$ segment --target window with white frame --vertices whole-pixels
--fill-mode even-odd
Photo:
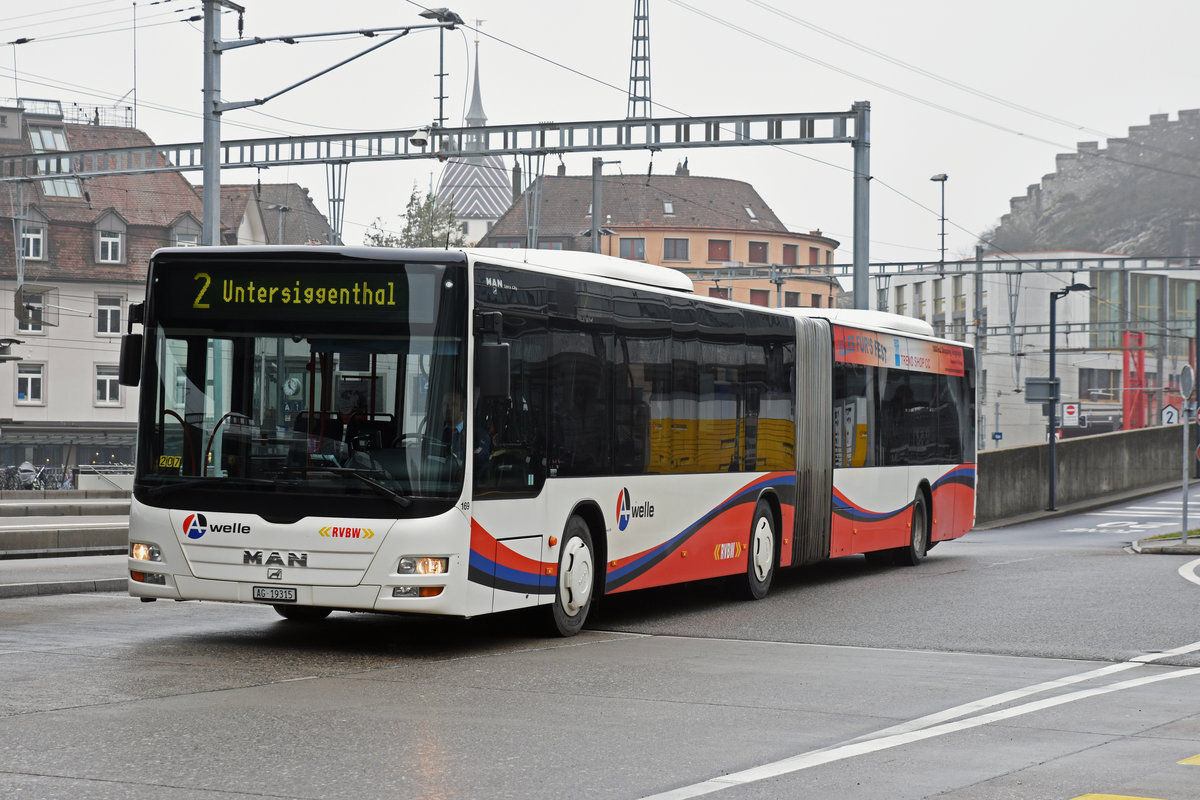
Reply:
[[[96,324],[96,333],[100,335],[120,335],[122,331],[122,306],[123,300],[122,296],[101,295],[97,297]]]
[[[16,399],[17,404],[34,405],[44,405],[45,364],[19,362],[17,366]]]
[[[199,238],[198,234],[192,233],[177,233],[175,237],[175,246],[182,247],[194,247],[199,245]]]
[[[120,405],[120,386],[118,378],[118,367],[114,365],[95,365],[95,391],[94,400],[96,406],[115,406]]]
[[[32,333],[37,334],[44,333],[45,295],[32,293],[23,294],[20,302],[24,307],[24,311],[28,318],[28,322],[18,319],[17,330],[22,333]]]
[[[45,244],[46,230],[45,226],[26,222],[22,227],[22,250],[25,260],[42,260],[46,259],[45,250]]]
[[[97,261],[101,263],[122,263],[123,256],[122,247],[124,235],[120,231],[104,230],[99,230],[97,240]]]

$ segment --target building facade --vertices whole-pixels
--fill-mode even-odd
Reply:
[[[143,301],[147,263],[156,248],[199,245],[203,210],[199,191],[177,171],[80,179],[58,178],[6,184],[0,195],[0,370],[0,468],[25,462],[57,472],[84,465],[131,463],[137,415],[137,394],[117,382],[120,337],[127,330],[129,306]],[[143,132],[95,114],[76,118],[56,101],[23,99],[0,104],[0,156],[47,152],[42,167],[48,174],[62,169],[54,153],[154,145]],[[276,243],[281,235],[286,242],[329,242],[330,228],[300,187],[294,185],[223,188],[222,242],[231,243]]]
[[[1166,262],[1150,262],[1125,269],[1086,269],[1090,259],[1116,259],[1112,254],[1056,251],[985,256],[984,260],[1028,261],[1018,275],[976,270],[976,262],[952,262],[942,271],[933,263],[920,270],[874,279],[873,308],[927,320],[939,335],[973,344],[979,349],[978,422],[980,446],[999,447],[1045,442],[1050,430],[1046,410],[1041,402],[1028,402],[1027,379],[1048,379],[1050,371],[1049,321],[1052,294],[1077,283],[1091,288],[1062,294],[1056,302],[1055,376],[1060,381],[1060,402],[1074,406],[1078,425],[1064,424],[1062,407],[1058,412],[1061,438],[1177,421],[1179,411],[1178,374],[1188,361],[1195,324],[1200,271],[1165,267]],[[1038,265],[1052,266],[1063,260],[1085,266],[1077,273],[1039,270]]]
[[[764,306],[839,306],[844,293],[839,283],[824,274],[823,266],[832,263],[838,242],[816,231],[806,234],[790,232],[750,184],[732,179],[691,176],[683,164],[672,176],[603,176],[600,180],[599,253],[676,268],[693,276],[698,292]],[[567,176],[562,169],[558,175],[539,177],[514,203],[483,240],[483,246],[578,250],[591,250],[593,180],[590,176]],[[777,283],[770,281],[769,272],[774,267],[792,277]],[[531,243],[529,219],[538,221]]]

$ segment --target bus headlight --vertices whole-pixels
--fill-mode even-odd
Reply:
[[[442,557],[405,557],[400,559],[397,570],[398,574],[413,575],[434,575],[445,574],[448,570],[448,558]]]
[[[152,544],[133,542],[130,546],[130,556],[133,560],[152,562],[161,562],[162,558],[161,549],[157,546]]]

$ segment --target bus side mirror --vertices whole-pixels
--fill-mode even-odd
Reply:
[[[511,395],[510,376],[510,347],[508,343],[494,342],[478,342],[476,350],[476,383],[482,397],[493,398],[507,398]]]
[[[134,334],[130,333],[122,335],[118,374],[119,383],[124,386],[135,387],[139,385],[143,343],[143,334]]]

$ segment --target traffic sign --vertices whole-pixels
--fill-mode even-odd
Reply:
[[[1179,424],[1181,420],[1179,407],[1172,405],[1166,405],[1161,410],[1161,423],[1165,425]]]
[[[1080,405],[1077,403],[1064,403],[1062,406],[1062,423],[1063,427],[1078,427],[1080,423]]]

